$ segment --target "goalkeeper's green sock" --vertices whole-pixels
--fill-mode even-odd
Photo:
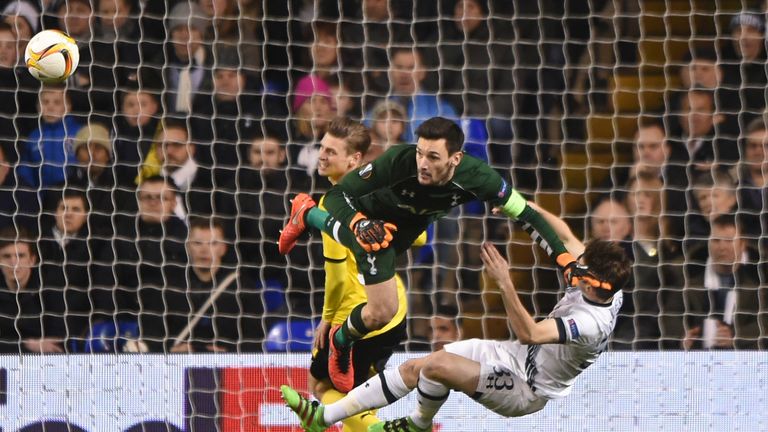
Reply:
[[[367,303],[361,303],[354,308],[339,330],[334,335],[335,342],[340,346],[345,348],[351,346],[353,343],[362,338],[371,331],[366,327],[362,317],[362,310]]]
[[[354,234],[344,225],[326,211],[313,206],[305,216],[305,223],[310,226],[320,230],[331,236],[335,240],[349,249],[358,244]]]

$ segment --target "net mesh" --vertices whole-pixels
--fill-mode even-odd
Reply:
[[[762,4],[740,1],[552,2],[454,1],[424,2],[235,2],[127,2],[54,2],[41,11],[31,4],[10,2],[4,10],[2,73],[2,222],[4,247],[26,243],[40,260],[3,257],[5,285],[30,284],[29,299],[9,291],[2,294],[14,299],[4,315],[3,350],[12,352],[40,350],[29,340],[63,340],[45,348],[73,352],[96,350],[97,339],[118,351],[129,345],[160,352],[179,348],[261,351],[272,333],[278,349],[307,350],[305,334],[322,310],[324,271],[319,234],[306,239],[286,258],[277,253],[276,240],[296,192],[323,194],[331,185],[316,172],[319,141],[334,114],[363,120],[374,132],[374,152],[396,142],[412,142],[414,127],[435,114],[459,120],[467,136],[466,152],[484,159],[523,192],[554,213],[562,215],[580,237],[620,240],[635,259],[634,276],[613,345],[619,349],[679,349],[714,343],[704,337],[704,318],[724,323],[733,338],[723,346],[757,348],[766,344],[766,298],[762,269],[765,110],[765,31]],[[431,227],[428,246],[404,255],[398,267],[409,288],[408,350],[430,349],[430,319],[437,314],[461,317],[462,337],[509,337],[501,296],[482,276],[478,247],[486,239],[507,246],[514,281],[537,318],[547,315],[559,298],[559,283],[554,269],[522,231],[488,213],[482,205],[465,205]],[[17,62],[30,35],[43,28],[62,28],[79,42],[81,64],[64,87],[40,87]],[[198,322],[197,312],[233,271],[238,274]],[[717,255],[712,242],[738,238]],[[171,176],[176,193],[158,176]]]

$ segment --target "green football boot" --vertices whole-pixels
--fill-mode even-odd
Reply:
[[[287,385],[282,385],[280,389],[282,398],[286,404],[299,418],[301,423],[301,427],[307,432],[324,432],[328,427],[324,422],[323,416],[324,406],[316,401],[309,401]]]

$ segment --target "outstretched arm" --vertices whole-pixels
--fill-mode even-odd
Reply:
[[[530,234],[534,241],[540,245],[557,265],[564,269],[577,260],[566,247],[558,232],[564,229],[557,223],[553,226],[551,222],[561,222],[558,218],[548,219],[527,201],[515,190],[511,190],[509,195],[504,204],[494,208],[494,213],[502,213],[511,218]]]
[[[573,233],[568,225],[560,218],[532,202],[528,201],[528,206],[532,208],[540,214],[552,228],[563,243],[566,248],[573,256],[577,258],[583,254],[585,246]]]
[[[520,300],[509,274],[509,264],[501,255],[491,243],[486,242],[481,247],[481,257],[487,273],[497,284],[500,288],[508,319],[512,328],[520,343],[529,345],[555,343],[563,343],[565,339],[564,332],[559,321],[554,319],[545,319],[537,323],[525,308]]]

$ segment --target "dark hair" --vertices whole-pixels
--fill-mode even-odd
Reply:
[[[696,60],[700,60],[709,61],[715,63],[719,68],[719,64],[717,64],[717,60],[718,60],[716,51],[710,46],[696,46],[687,53],[683,60],[686,64]]]
[[[0,230],[0,249],[19,243],[27,244],[31,254],[39,257],[36,245],[31,235],[27,229],[23,227],[6,226]]]
[[[162,122],[162,126],[163,130],[172,129],[180,129],[184,131],[189,138],[189,130],[186,119],[182,117],[178,116],[168,116],[168,115],[163,118]]]
[[[369,130],[364,126],[358,122],[346,117],[335,117],[328,126],[327,133],[338,139],[343,139],[346,143],[348,151],[355,152],[361,152],[364,156],[370,147],[371,141]]]
[[[179,191],[178,187],[175,182],[172,178],[160,175],[153,175],[144,179],[139,186],[150,183],[163,183],[167,185],[169,189],[171,189],[174,193],[178,193]]]
[[[449,156],[461,150],[463,146],[465,138],[463,131],[455,122],[442,117],[434,117],[429,119],[420,125],[415,132],[418,137],[433,140],[446,139],[446,146]]]
[[[0,21],[0,31],[8,31],[15,34],[15,29],[9,24],[4,21]]]
[[[462,318],[456,305],[440,303],[438,303],[433,313],[433,317],[434,316],[442,317],[450,319],[458,328],[462,322]]]
[[[762,117],[759,117],[752,120],[748,125],[746,129],[745,135],[747,136],[755,132],[768,130],[768,125],[766,125],[766,119]]]
[[[190,233],[193,229],[201,229],[208,230],[219,229],[223,236],[224,232],[225,234],[224,226],[221,220],[217,218],[209,218],[197,216],[189,218],[189,229]]]
[[[322,35],[330,35],[334,37],[338,37],[338,27],[336,23],[327,21],[313,21],[311,24],[312,31],[310,35],[316,38]]]
[[[711,223],[712,227],[716,225],[720,227],[733,227],[738,229],[738,226],[735,214],[731,213],[725,213],[717,216],[712,219]]]
[[[660,129],[666,136],[666,130],[663,121],[663,119],[659,117],[644,116],[639,119],[638,124],[638,129],[655,128]]]
[[[625,286],[629,279],[632,273],[631,262],[624,250],[617,242],[612,242],[594,239],[587,243],[584,251],[583,258],[590,271],[600,280],[610,283],[612,288],[610,291],[601,289],[594,290],[598,296],[603,299],[608,299]]]
[[[629,210],[626,205],[626,198],[625,194],[613,193],[607,193],[601,195],[595,200],[593,202],[590,208],[590,211],[588,215],[589,219],[591,220],[596,209],[605,203],[612,203],[620,206],[626,210],[629,215]]]
[[[81,190],[77,189],[73,189],[65,189],[62,193],[61,198],[57,201],[60,203],[66,199],[80,199],[83,203],[86,211],[90,211],[90,204],[86,193]]]

